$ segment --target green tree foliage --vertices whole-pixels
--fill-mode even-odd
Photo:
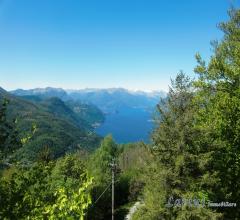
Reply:
[[[71,187],[70,189],[62,188],[58,189],[55,193],[56,199],[55,203],[53,205],[43,206],[44,211],[43,213],[47,215],[49,219],[53,220],[58,219],[63,219],[63,220],[67,219],[71,220],[72,219],[78,219],[83,220],[85,215],[86,215],[86,211],[88,207],[91,203],[91,199],[90,195],[88,191],[89,186],[92,184],[92,177],[84,182],[83,182],[81,186],[78,190],[77,192],[73,190],[72,189]]]
[[[114,141],[111,135],[107,135],[102,141],[100,146],[90,157],[88,164],[88,168],[90,175],[94,177],[94,180],[91,192],[93,201],[94,202],[96,201],[98,202],[91,207],[90,208],[88,214],[88,219],[94,220],[99,219],[106,219],[110,218],[111,214],[111,191],[109,190],[111,185],[111,172],[110,163],[116,158],[117,154],[117,145]],[[106,191],[102,196],[102,194],[106,189]],[[96,199],[100,198],[98,201]]]
[[[143,143],[130,143],[128,144],[124,144],[120,150],[119,157],[118,155],[119,166],[121,173],[120,178],[126,182],[126,186],[121,194],[127,193],[127,201],[126,199],[124,203],[137,201],[141,195],[142,190],[144,185],[144,176],[146,172],[147,168],[151,162],[153,158],[152,157],[148,147]]]
[[[240,34],[240,10],[234,9],[229,11],[230,21],[218,25],[224,34],[223,41],[213,43],[214,52],[208,64],[204,61],[198,53],[196,56],[198,64],[194,71],[200,76],[195,85],[198,91],[196,99],[200,106],[198,122],[200,127],[205,129],[208,138],[215,146],[215,150],[212,156],[213,169],[217,172],[218,183],[214,189],[214,196],[217,201],[222,201],[235,202],[239,201],[240,195],[240,55],[240,44],[239,40]],[[226,208],[218,210],[224,212],[226,219],[240,219],[240,207],[234,209]]]
[[[14,119],[11,123],[7,118],[7,107],[9,100],[8,102],[5,98],[2,104],[1,102],[0,111],[0,160],[4,159],[5,158],[10,154],[14,152],[14,151],[22,146],[22,144],[17,131],[15,124],[15,120]]]
[[[62,158],[57,161],[55,167],[53,168],[51,178],[52,176],[52,186],[51,186],[53,189],[58,188],[65,187],[74,189],[78,189],[79,183],[84,182],[85,179],[87,179],[86,167],[81,159],[78,154],[69,154]]]
[[[31,216],[34,217],[34,213],[30,213],[33,211],[36,212],[36,207],[41,208],[43,204],[53,202],[53,197],[49,191],[50,183],[49,178],[53,164],[44,165],[42,164],[35,164],[29,168],[16,167],[16,169],[8,180],[3,177],[1,178],[0,183],[1,201],[0,216],[7,219],[23,219]]]
[[[39,152],[38,157],[38,161],[43,162],[49,163],[52,159],[53,158],[51,150],[48,146],[46,146]]]
[[[192,203],[192,206],[184,204],[176,207],[175,201],[179,201],[183,199],[203,201],[202,195],[206,192],[200,186],[202,185],[204,172],[207,166],[200,167],[200,163],[198,159],[201,154],[201,131],[196,127],[194,123],[195,108],[193,104],[193,100],[194,94],[191,80],[181,72],[177,76],[170,89],[168,98],[163,104],[158,106],[160,117],[159,125],[154,131],[152,136],[154,145],[152,150],[155,161],[149,166],[149,170],[146,174],[146,185],[144,191],[144,202],[145,204],[139,212],[135,216],[136,219],[217,219],[218,215],[206,208],[201,206],[195,207]],[[168,206],[169,199],[171,202]]]
[[[100,147],[90,156],[88,163],[88,169],[90,173],[94,178],[92,189],[91,191],[93,200],[93,205],[89,209],[87,219],[111,219],[111,176],[112,176],[110,164],[115,160],[117,167],[115,174],[115,219],[123,219],[128,211],[128,204],[135,201],[140,194],[143,184],[142,180],[141,180],[143,169],[146,165],[145,162],[149,156],[147,149],[143,143],[129,144],[125,144],[120,146],[115,143],[111,135],[104,137]]]
[[[114,141],[111,135],[109,135],[105,137],[101,143],[100,147],[96,150],[92,156],[91,155],[89,166],[89,170],[92,176],[94,176],[94,181],[96,184],[101,183],[108,183],[111,179],[111,173],[110,164],[112,160],[116,158],[117,154],[117,145]]]
[[[83,219],[84,216],[88,207],[91,203],[91,200],[89,188],[92,183],[92,178],[88,176],[82,162],[78,159],[76,155],[68,155],[63,158],[58,160],[56,163],[52,161],[47,163],[44,160],[44,163],[40,162],[34,164],[30,167],[19,167],[6,178],[4,177],[0,179],[0,201],[1,205],[0,210],[0,214],[1,218],[10,219]]]

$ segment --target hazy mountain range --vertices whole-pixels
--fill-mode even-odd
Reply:
[[[30,99],[42,99],[56,97],[66,102],[80,102],[86,104],[94,105],[100,109],[104,113],[105,117],[104,123],[96,129],[97,133],[103,136],[107,134],[111,133],[117,142],[130,142],[142,140],[147,141],[149,140],[149,135],[153,126],[151,121],[156,104],[159,102],[160,98],[166,97],[166,93],[162,91],[153,91],[149,92],[139,91],[132,91],[122,88],[96,89],[65,90],[61,88],[54,88],[49,87],[45,88],[39,88],[27,90],[19,89],[10,92],[15,95],[24,97]]]
[[[117,110],[117,108],[127,107],[134,108],[147,108],[155,106],[158,101],[159,101],[160,97],[165,97],[166,93],[162,91],[153,91],[149,92],[139,91],[133,91],[122,88],[97,89],[91,89],[69,90],[65,90],[61,88],[54,88],[49,87],[45,88],[39,88],[27,90],[19,89],[10,92],[15,95],[22,96],[27,96],[50,97],[57,97],[63,100],[77,100],[81,101],[85,103],[90,103],[95,105],[103,111],[110,112],[108,111]]]

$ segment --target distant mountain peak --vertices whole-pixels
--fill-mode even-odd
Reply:
[[[27,96],[34,95],[44,97],[57,97],[62,99],[66,99],[65,98],[67,95],[66,91],[64,89],[60,88],[47,87],[45,88],[38,88],[26,90],[23,89],[19,89],[11,91],[10,92],[15,95],[22,96]]]
[[[51,87],[47,87],[43,88],[37,88],[25,90],[26,89],[17,89],[9,92],[16,94],[17,93],[28,93],[37,94],[53,92],[64,93],[68,94],[71,93],[80,93],[99,92],[105,92],[110,93],[119,92],[123,92],[133,94],[145,94],[145,95],[149,94],[162,95],[167,94],[165,91],[161,90],[149,90],[133,89],[129,89],[121,87],[100,88],[92,88],[74,89],[67,89]]]
[[[6,93],[8,91],[4,90],[1,86],[0,89],[1,94],[2,93]]]
[[[137,90],[132,89],[128,89],[120,87],[114,87],[112,88],[94,88],[76,89],[70,89],[64,90],[68,93],[80,93],[97,92],[106,92],[112,94],[110,93],[119,92],[123,92],[133,94],[141,94],[145,95],[149,94],[153,95],[153,94],[157,95],[161,95],[165,96],[167,93],[165,91],[161,90],[145,90],[135,89]]]
[[[43,98],[57,97],[63,100],[63,101],[70,100],[80,101],[84,103],[90,104],[94,104],[104,112],[112,112],[120,108],[136,108],[147,109],[155,107],[159,100],[166,97],[166,93],[162,91],[151,91],[131,90],[124,88],[90,88],[74,90],[66,90],[59,88],[45,87],[47,88],[39,88],[28,90],[16,90],[11,92],[12,94],[20,96],[37,96]]]

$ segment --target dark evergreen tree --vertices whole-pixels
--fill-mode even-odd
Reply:
[[[201,164],[200,156],[203,157],[207,155],[201,153],[201,147],[205,144],[201,138],[202,134],[196,125],[194,120],[196,111],[194,101],[194,94],[191,80],[180,72],[172,83],[167,99],[158,108],[160,114],[159,117],[158,126],[153,133],[153,152],[155,161],[149,168],[149,172],[146,178],[145,196],[144,201],[145,204],[139,212],[135,214],[135,219],[217,219],[220,215],[205,207],[205,203],[208,195],[201,186],[204,181],[203,177],[206,171],[208,163],[207,158],[205,164]]]

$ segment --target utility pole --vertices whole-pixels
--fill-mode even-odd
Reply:
[[[115,174],[116,164],[114,159],[111,164],[110,162],[110,164],[112,172],[112,220],[114,220],[114,180]]]

